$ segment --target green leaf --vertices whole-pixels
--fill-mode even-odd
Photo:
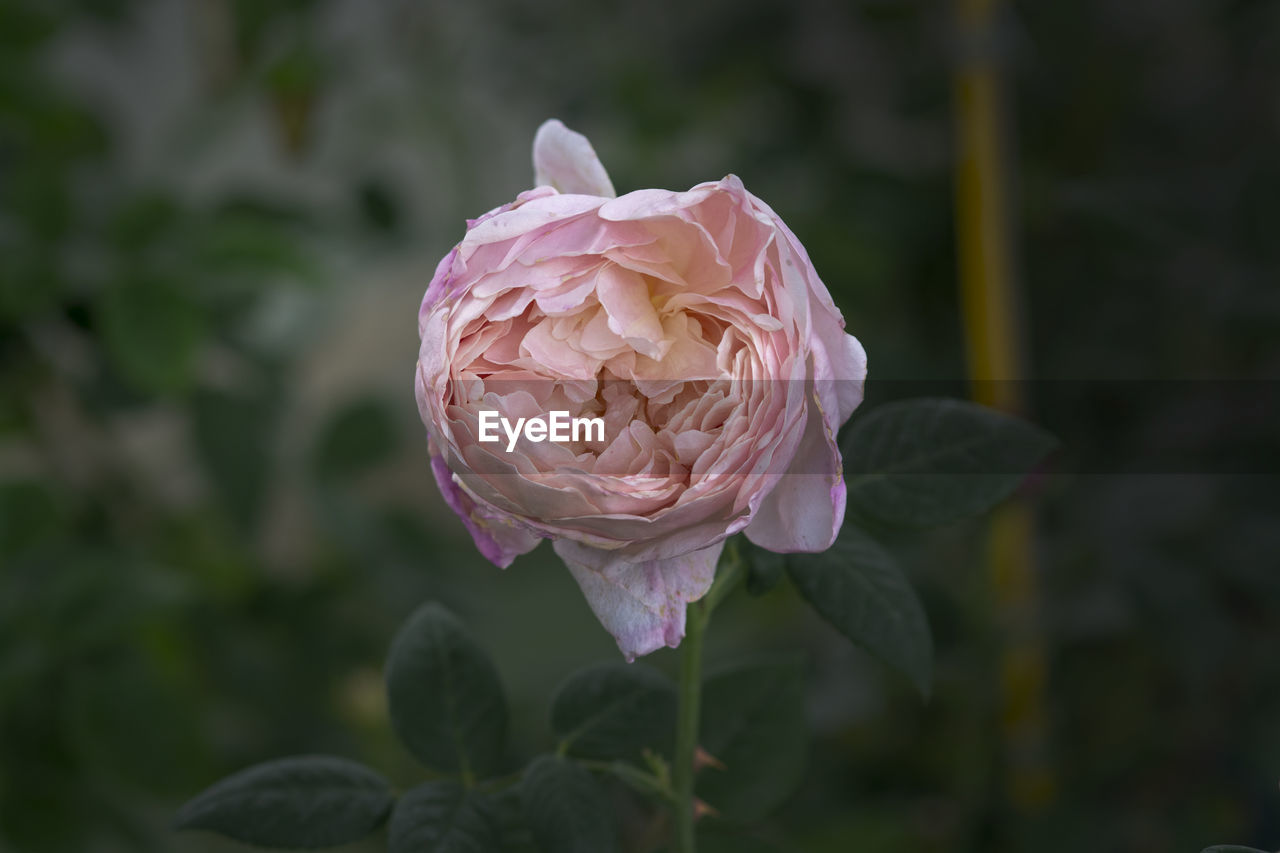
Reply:
[[[601,786],[588,771],[569,760],[552,755],[545,755],[533,761],[525,771],[521,784],[523,815],[539,847],[547,853],[613,853],[619,849],[616,829],[610,805]]]
[[[145,649],[137,649],[145,654],[103,658],[92,665],[71,670],[61,720],[79,755],[91,761],[96,771],[126,789],[133,788],[162,795],[200,785],[208,776],[206,751],[197,722],[200,715],[196,700],[169,679],[165,679],[157,666],[146,659]]]
[[[278,848],[318,848],[345,844],[368,836],[386,820],[394,799],[389,785],[381,776],[361,765],[344,759],[325,756],[299,756],[257,765],[224,779],[184,805],[174,821],[177,829],[206,829],[245,843]]]
[[[392,233],[398,231],[402,218],[400,202],[395,193],[385,182],[373,179],[364,181],[358,188],[356,199],[359,211],[365,222],[375,230],[386,233]]]
[[[51,13],[46,9],[27,8],[27,4],[0,3],[0,47],[4,48],[6,55],[30,48],[37,47],[58,32],[56,13]]]
[[[190,384],[203,326],[202,318],[198,308],[182,289],[165,280],[154,278],[138,278],[117,284],[105,293],[101,307],[101,319],[107,352],[120,374],[141,392],[158,393],[182,390]]]
[[[762,595],[772,590],[785,574],[787,555],[776,553],[748,543],[745,555],[747,571],[746,578],[746,586],[748,593],[754,596]]]
[[[725,769],[703,768],[696,781],[697,795],[730,820],[756,821],[780,805],[802,779],[808,745],[803,704],[803,678],[800,666],[792,661],[747,664],[709,678],[704,684],[699,745],[724,764]]]
[[[700,822],[696,831],[697,853],[784,853],[784,849],[756,834],[756,828],[720,821]],[[658,849],[657,853],[677,853],[673,847],[667,846]],[[784,848],[789,852],[795,848]]]
[[[850,506],[866,516],[890,524],[921,528],[945,524],[982,513],[1007,497],[1058,442],[1048,433],[1024,421],[978,405],[954,399],[924,398],[882,405],[856,421],[842,445]]]
[[[322,479],[334,479],[350,477],[387,460],[394,454],[399,437],[391,414],[384,403],[373,399],[358,401],[342,408],[324,428],[313,452],[313,468]]]
[[[502,824],[496,807],[487,797],[473,790],[465,789],[453,781],[434,781],[419,786],[402,795],[392,814],[389,830],[389,853],[489,853],[502,851]]]
[[[109,222],[107,230],[109,237],[116,248],[128,252],[142,251],[169,236],[174,225],[181,221],[184,212],[179,206],[175,197],[157,192],[142,192],[123,203]]]
[[[58,300],[64,285],[56,265],[56,258],[43,247],[34,246],[12,247],[0,244],[5,261],[0,267],[0,321],[20,320],[51,308]]]
[[[791,578],[801,594],[820,615],[848,638],[907,675],[923,696],[928,696],[932,679],[933,655],[931,635],[926,615],[914,591],[889,554],[877,543],[847,523],[831,549],[821,553],[791,555],[788,565]]]
[[[783,849],[764,839],[753,835],[744,833],[740,827],[728,827],[722,825],[718,826],[701,828],[697,832],[697,848],[700,853],[783,853]]]
[[[637,758],[646,747],[663,754],[670,754],[675,723],[676,699],[674,687],[665,676],[649,668],[636,664],[604,664],[576,672],[559,688],[552,701],[551,724],[553,732],[567,744],[569,753],[586,758]]]
[[[411,753],[430,769],[482,775],[495,770],[502,756],[507,720],[507,712],[497,672],[484,651],[468,636],[459,620],[437,603],[428,603],[419,608],[400,630],[392,646],[386,670],[390,716],[395,731]]]
[[[193,396],[190,412],[193,441],[206,474],[222,506],[241,531],[252,531],[259,522],[270,479],[272,452],[280,408],[278,391],[268,388],[252,394],[202,390]]]
[[[281,275],[302,284],[318,283],[322,277],[319,267],[281,216],[266,211],[234,208],[221,210],[197,229],[191,250],[192,260],[202,272],[213,275],[225,285],[227,277],[243,277],[251,283],[260,283],[266,276]]]
[[[63,512],[55,497],[45,484],[35,481],[0,482],[0,562],[5,562],[26,549],[56,539],[64,524]]]

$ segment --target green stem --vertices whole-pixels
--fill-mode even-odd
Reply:
[[[641,770],[622,760],[609,762],[605,761],[577,759],[577,763],[585,769],[604,774],[612,775],[636,791],[668,803],[673,801],[672,792],[669,781],[655,774]]]
[[[672,770],[672,786],[674,795],[675,853],[696,853],[695,831],[694,763],[698,740],[701,708],[702,666],[702,647],[703,637],[712,612],[737,582],[744,567],[738,553],[736,540],[729,541],[714,583],[702,601],[689,604],[686,613],[685,635],[681,644],[681,659],[675,752]]]
[[[675,853],[696,853],[694,829],[694,759],[697,745],[701,698],[701,654],[702,638],[708,615],[703,603],[693,603],[688,606],[686,620],[686,633],[681,645],[681,661],[675,754],[673,768],[673,784],[675,799]]]

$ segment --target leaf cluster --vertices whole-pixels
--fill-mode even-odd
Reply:
[[[312,848],[342,845],[385,828],[391,853],[421,850],[474,853],[524,846],[552,853],[608,853],[622,849],[613,798],[624,788],[661,808],[674,798],[669,767],[678,697],[669,678],[644,666],[607,663],[570,676],[554,696],[549,721],[558,746],[512,772],[506,751],[507,709],[497,669],[455,616],[437,603],[426,603],[408,619],[391,646],[385,674],[391,725],[405,747],[429,773],[429,779],[401,793],[369,767],[330,756],[301,756],[257,765],[221,781],[188,803],[177,816],[178,828],[209,830],[259,846]],[[845,441],[849,501],[855,516],[918,529],[980,513],[1008,495],[1054,443],[1035,427],[986,409],[952,400],[921,400],[881,407],[856,423]],[[747,663],[705,679],[699,738],[706,759],[695,789],[721,827],[754,823],[781,805],[802,778],[808,745],[803,708],[803,670],[795,660]],[[822,554],[785,556],[753,549],[747,559],[747,587],[759,595],[786,576],[819,614],[847,637],[905,673],[921,694],[928,695],[932,673],[932,645],[925,610],[889,553],[856,523],[847,525],[834,546]],[[640,832],[662,843],[662,808]]]
[[[659,843],[672,792],[669,767],[676,708],[676,687],[665,675],[641,665],[602,664],[572,674],[555,693],[549,716],[557,747],[513,771],[506,752],[507,707],[494,664],[452,613],[436,603],[426,603],[410,617],[393,641],[385,672],[391,724],[404,746],[426,770],[426,780],[401,792],[377,771],[343,758],[319,755],[290,757],[253,766],[220,781],[187,803],[174,820],[178,829],[207,830],[244,843],[273,848],[322,848],[350,843],[384,830],[391,852],[533,849],[557,853],[606,853],[622,850],[614,800],[630,796],[651,807],[646,831]],[[704,684],[703,741],[726,769],[705,772],[698,790],[728,819],[754,820],[779,805],[799,780],[805,753],[801,671],[792,661],[741,666],[709,677]]]
[[[1054,437],[1025,421],[976,404],[948,398],[920,398],[878,406],[854,422],[841,443],[848,497],[848,517],[834,546],[823,553],[782,555],[753,548],[749,553],[748,590],[758,595],[770,590],[786,575],[813,609],[843,635],[907,676],[922,696],[929,696],[933,673],[933,645],[926,613],[912,586],[890,552],[867,531],[887,529],[923,530],[980,515],[1007,498],[1056,445]]]

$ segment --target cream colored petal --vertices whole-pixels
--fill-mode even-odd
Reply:
[[[562,193],[598,196],[612,198],[617,195],[606,171],[586,136],[569,129],[558,119],[550,119],[542,124],[536,133],[533,146],[533,161],[535,172],[535,184],[550,186]]]

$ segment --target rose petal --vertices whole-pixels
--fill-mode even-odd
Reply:
[[[616,265],[606,265],[599,273],[597,279],[597,295],[608,317],[608,328],[621,337],[639,353],[655,359],[662,358],[671,345],[665,340],[663,327],[651,301],[648,285],[641,275]]]
[[[864,393],[864,382],[867,375],[867,358],[865,350],[857,337],[845,334],[841,342],[843,345],[840,360],[834,360],[833,373],[837,389],[838,404],[837,425],[843,425],[862,402]]]
[[[541,538],[513,525],[502,515],[484,510],[481,505],[463,490],[454,479],[454,475],[440,455],[431,453],[432,472],[446,502],[460,517],[482,555],[501,568],[507,568],[516,557],[533,549]]]
[[[629,662],[664,646],[677,647],[684,636],[686,604],[702,597],[710,587],[724,542],[674,558],[636,562],[627,562],[608,551],[590,547],[570,540],[559,540],[554,543],[555,551],[566,563],[594,612]]]
[[[768,550],[783,553],[824,551],[832,545],[844,519],[846,496],[840,457],[832,429],[815,398],[810,401],[805,429],[799,448],[787,471],[761,503],[752,521],[745,529],[746,536],[753,543]]]
[[[534,139],[533,158],[536,185],[550,185],[561,193],[613,197],[617,194],[605,169],[587,138],[583,135],[569,129],[557,119],[550,119],[540,126]]]

